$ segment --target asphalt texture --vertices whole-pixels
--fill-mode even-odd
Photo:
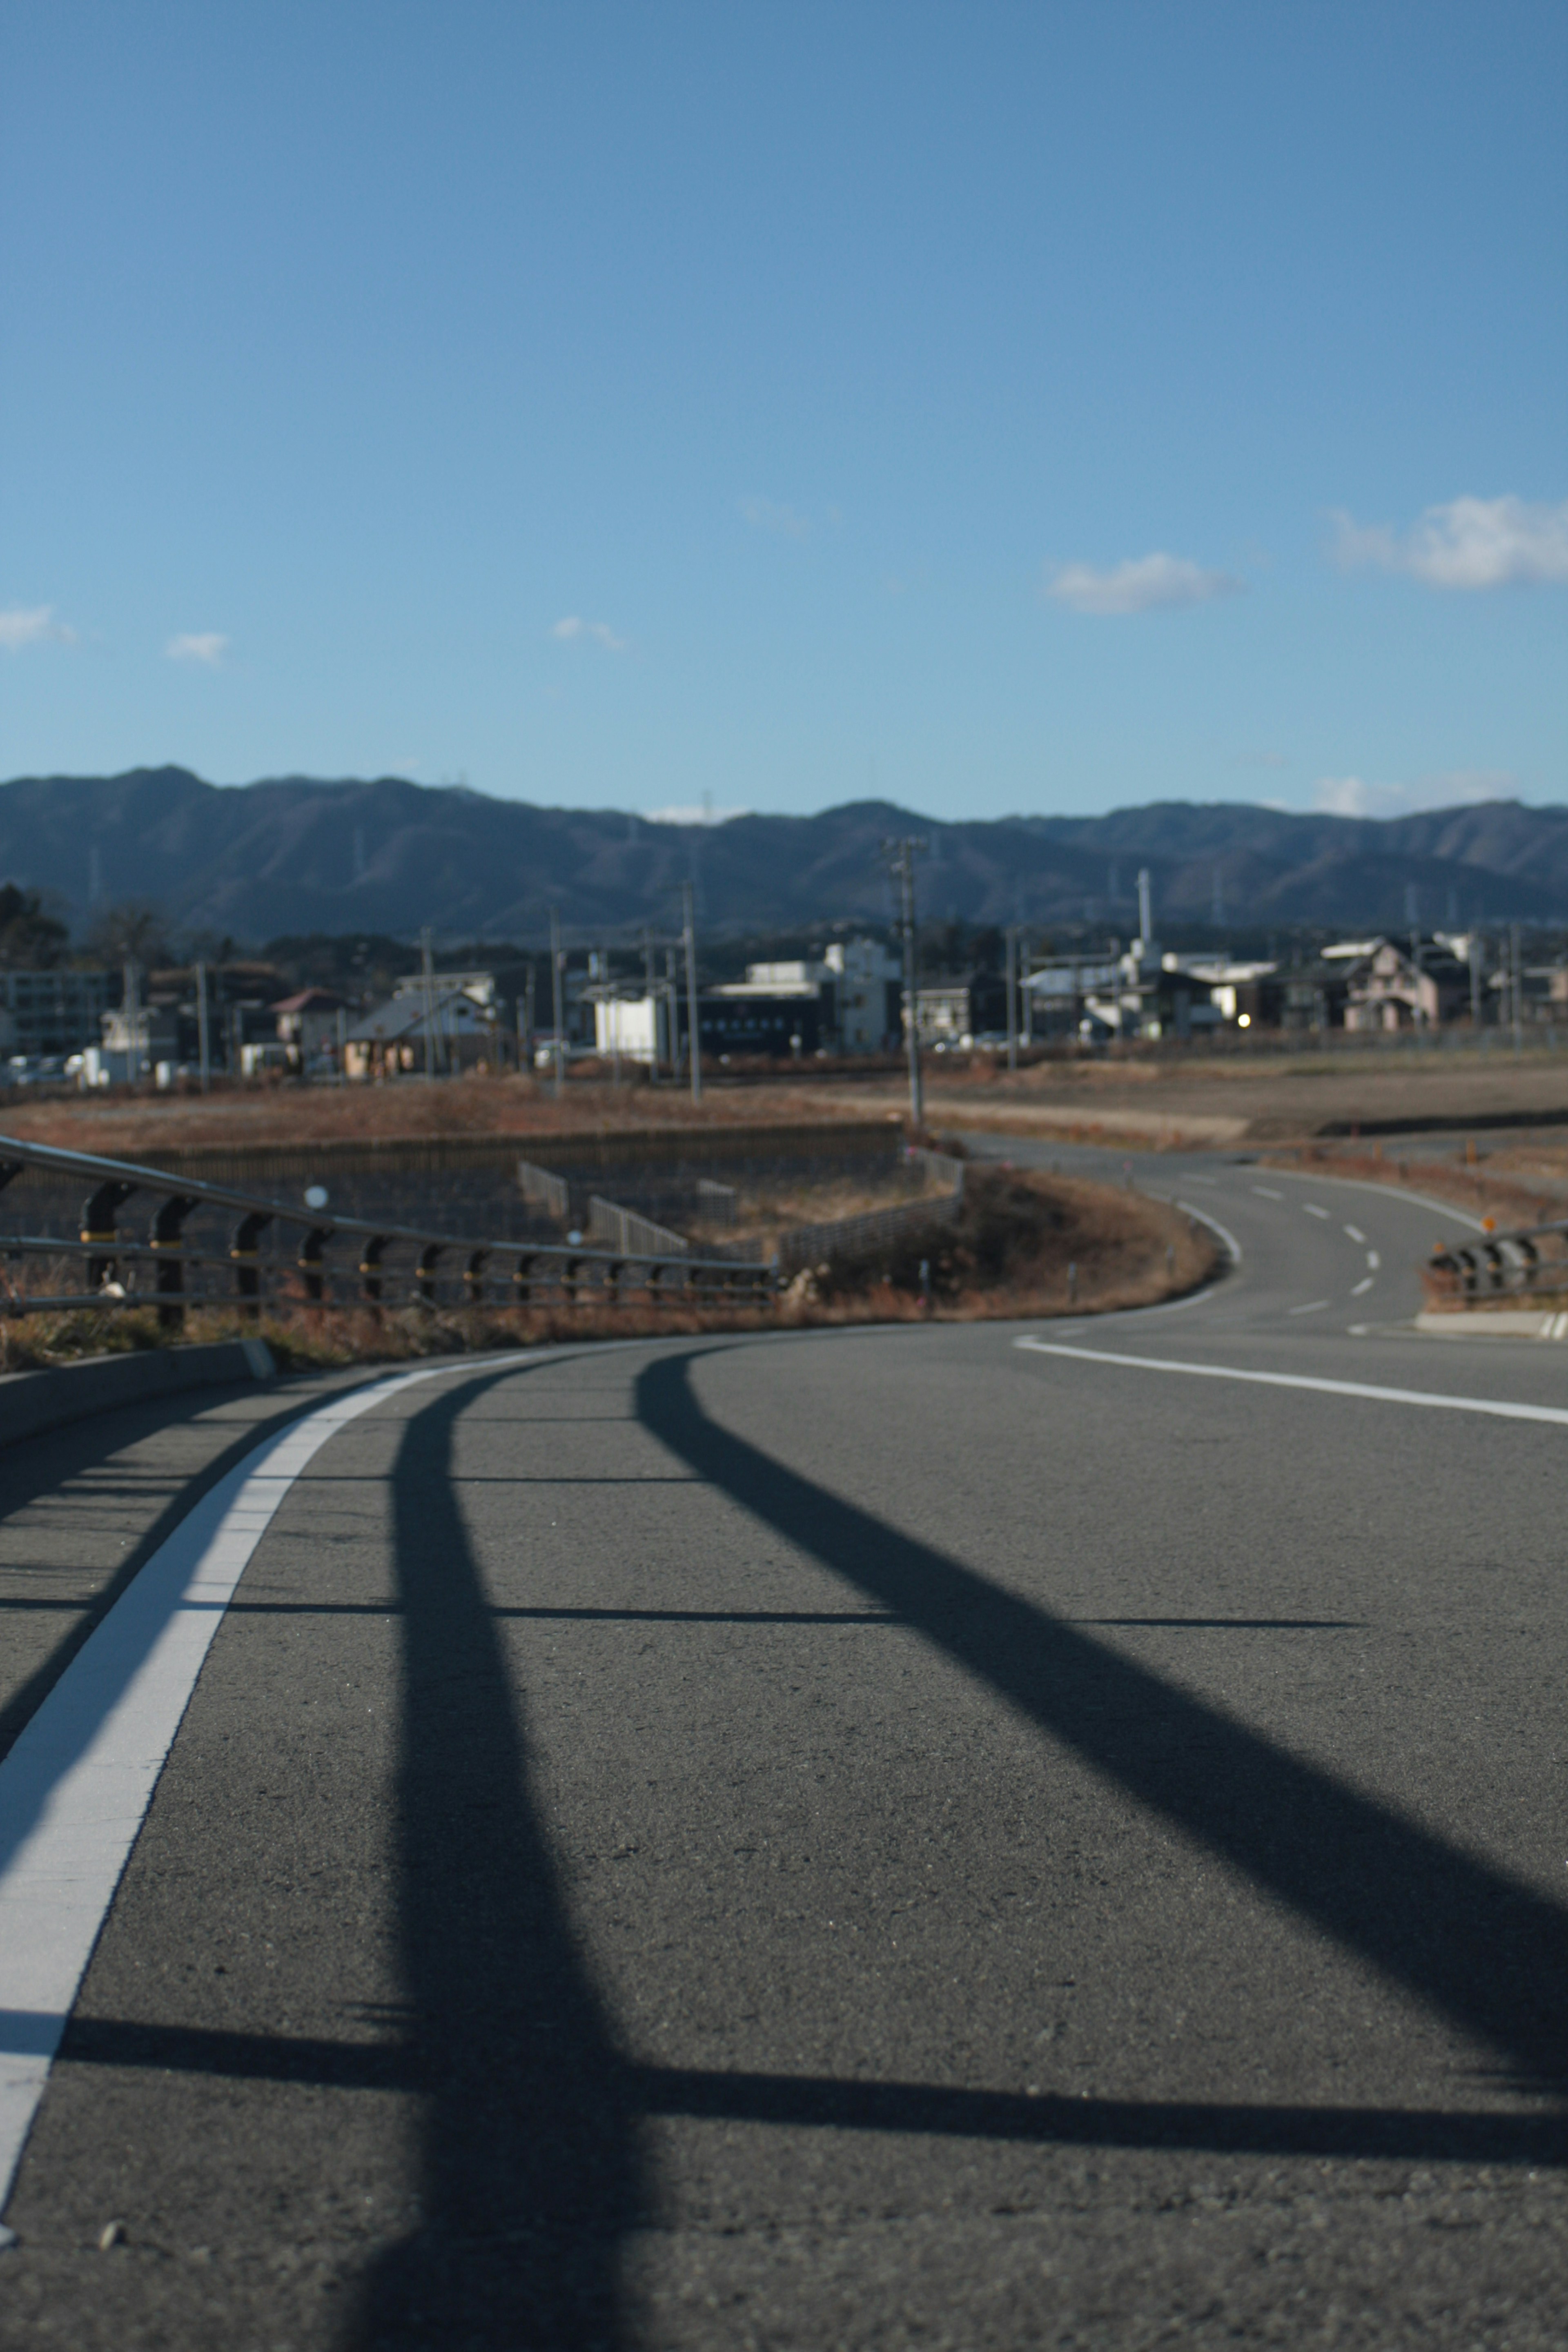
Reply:
[[[217,1634],[91,1964],[6,2214],[18,2242],[0,2257],[0,2337],[6,2345],[353,2352],[542,2347],[1381,2346],[1518,2352],[1568,2345],[1568,1850],[1564,1795],[1562,1428],[1027,1353],[1016,1339],[1525,1403],[1568,1404],[1568,1348],[1417,1339],[1415,1261],[1453,1219],[1405,1198],[1196,1156],[1138,1161],[1135,1179],[1216,1219],[1242,1255],[1213,1290],[1179,1307],[1111,1318],[584,1347],[407,1391],[330,1441],[281,1506]],[[193,1445],[189,1419],[136,1435],[151,1494],[102,1474],[92,1524],[162,1510]],[[1121,1171],[1119,1158],[991,1142],[992,1154]],[[30,1528],[56,1507],[43,1486],[6,1501]]]

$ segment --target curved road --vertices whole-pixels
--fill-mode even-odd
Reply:
[[[13,1656],[0,1829],[49,1707],[95,1738],[107,1705],[60,1647],[145,1596],[182,1540],[194,1559],[259,1419],[296,1418],[223,1587],[174,1612],[209,1649],[79,1989],[6,2208],[0,2342],[79,2347],[1563,2347],[1568,2017],[1562,1504],[1568,1349],[1417,1339],[1414,1264],[1453,1219],[1404,1197],[1197,1156],[1139,1161],[1136,1177],[1222,1225],[1240,1259],[1200,1300],[1134,1316],[568,1349],[350,1396],[341,1383],[68,1433],[0,1464],[0,1591]],[[13,1958],[55,1916],[12,1905],[0,1918]],[[23,2071],[43,1996],[7,1992]],[[28,1884],[79,1895],[90,1874],[69,1858]],[[128,1769],[155,1769],[153,1732],[123,1727]],[[1096,1156],[991,1143],[992,1152],[1091,1167]]]

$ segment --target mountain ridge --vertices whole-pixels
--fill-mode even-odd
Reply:
[[[251,940],[314,931],[411,933],[425,922],[446,939],[521,939],[543,929],[552,903],[568,927],[624,933],[643,924],[668,927],[681,883],[695,881],[702,922],[732,931],[886,919],[889,900],[879,845],[888,834],[919,832],[931,845],[919,871],[921,911],[938,919],[1134,929],[1136,866],[1151,866],[1157,914],[1171,924],[1213,922],[1217,887],[1224,923],[1405,929],[1411,889],[1424,926],[1568,920],[1568,807],[1489,801],[1384,820],[1278,811],[1254,803],[1158,802],[1095,817],[1041,815],[932,821],[883,801],[849,802],[808,816],[751,814],[713,825],[672,824],[621,811],[560,809],[396,778],[328,780],[294,776],[221,787],[171,765],[105,777],[20,777],[0,784],[0,878],[51,894],[82,927],[99,906],[132,898],[156,901],[173,925]]]

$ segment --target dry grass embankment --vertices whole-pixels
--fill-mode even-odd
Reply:
[[[960,1215],[953,1221],[915,1230],[856,1255],[839,1256],[797,1277],[787,1295],[825,1319],[908,1319],[923,1314],[928,1266],[931,1311],[940,1319],[963,1320],[1107,1312],[1153,1304],[1187,1293],[1214,1276],[1219,1254],[1212,1234],[1179,1211],[1134,1192],[1081,1181],[991,1168],[971,1168]]]
[[[931,1057],[927,1066],[928,1106],[934,1124],[1152,1149],[1209,1148],[1446,1126],[1568,1120],[1568,1054],[1394,1050],[1372,1045],[1330,1051],[1143,1052],[1038,1061],[1015,1073],[985,1058]],[[213,1092],[13,1098],[0,1108],[0,1132],[122,1158],[155,1158],[161,1148],[491,1136],[523,1139],[585,1129],[656,1125],[742,1125],[901,1117],[908,1096],[900,1072],[803,1066],[774,1076],[710,1071],[700,1108],[681,1085],[653,1086],[629,1070],[618,1087],[598,1069],[574,1072],[558,1099],[547,1076],[487,1074],[431,1085],[413,1078],[340,1088],[268,1083]]]
[[[853,1257],[837,1258],[796,1279],[773,1306],[717,1303],[648,1305],[633,1295],[619,1304],[542,1304],[527,1307],[306,1307],[247,1320],[228,1307],[192,1307],[181,1335],[162,1330],[153,1307],[110,1312],[86,1309],[0,1320],[0,1372],[37,1369],[97,1354],[260,1333],[285,1370],[412,1360],[571,1341],[938,1319],[964,1320],[1108,1312],[1183,1295],[1213,1276],[1217,1252],[1208,1233],[1166,1204],[1111,1187],[988,1169],[971,1171],[961,1216]],[[931,1269],[929,1305],[921,1261]]]

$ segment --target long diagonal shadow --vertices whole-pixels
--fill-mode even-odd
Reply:
[[[460,1383],[407,1421],[392,1480],[403,1652],[402,1742],[396,1792],[395,1856],[403,1984],[409,2007],[402,2063],[424,2090],[422,2227],[376,2262],[351,2315],[346,2341],[366,2352],[443,2344],[475,2352],[515,2352],[515,2347],[613,2347],[624,2339],[616,2303],[616,2244],[643,2207],[630,2089],[594,1991],[531,1800],[529,1752],[492,1615],[458,1507],[451,1459],[454,1425],[481,1383]]]
[[[1047,1612],[815,1485],[707,1417],[691,1387],[691,1366],[710,1349],[655,1359],[637,1378],[643,1424],[708,1481],[840,1577],[889,1609],[1083,1759],[1455,2025],[1507,2056],[1521,2088],[1561,2091],[1568,2075],[1568,1911],[1342,1782]]]
[[[1568,2120],[1559,2107],[1535,2113],[1112,2099],[1080,2094],[1038,2095],[927,2083],[699,2070],[628,2063],[624,2074],[627,2094],[639,2114],[840,2131],[958,2137],[994,2141],[1229,2154],[1356,2158],[1522,2166],[1560,2165],[1568,2159]],[[338,2090],[421,2090],[420,2055],[404,2041],[330,2041],[78,2016],[71,2021],[64,2056],[72,2063],[185,2073],[233,2080],[320,2085]],[[27,2020],[12,2014],[6,2027],[9,2047],[26,2047]],[[40,2016],[40,2033],[56,2021]]]

